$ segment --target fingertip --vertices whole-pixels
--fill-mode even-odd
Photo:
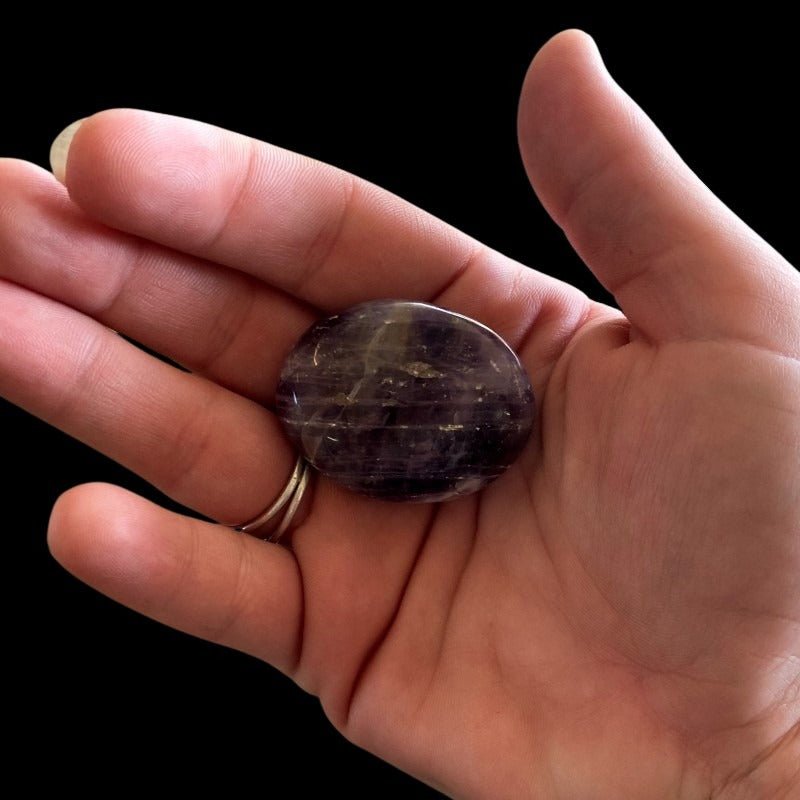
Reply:
[[[530,114],[541,117],[556,97],[570,87],[577,89],[588,80],[601,76],[606,77],[608,73],[596,42],[592,36],[580,29],[569,29],[560,32],[548,40],[533,57],[525,76],[520,96],[518,119],[520,133]]]
[[[97,148],[108,139],[108,131],[118,128],[124,130],[133,126],[137,117],[141,118],[143,112],[124,108],[114,108],[99,111],[89,116],[80,119],[66,126],[55,138],[50,149],[49,160],[54,177],[61,183],[65,185],[72,183],[73,172],[80,175],[84,152],[97,154]]]
[[[0,275],[7,275],[9,271],[9,250],[25,247],[32,239],[26,227],[30,207],[63,200],[64,194],[63,187],[54,182],[51,174],[37,165],[21,159],[9,158],[0,158],[0,196],[6,202],[0,203],[0,253],[2,257],[0,264]]]
[[[525,77],[524,87],[537,78],[539,74],[554,67],[562,71],[566,68],[573,73],[577,65],[583,64],[597,66],[605,69],[601,54],[595,39],[588,33],[580,29],[575,28],[561,31],[550,38],[536,53],[530,64]]]
[[[70,534],[81,526],[82,508],[83,495],[89,486],[83,485],[71,488],[58,497],[51,511],[47,531],[47,542],[51,555],[68,570],[75,559],[76,538]]]
[[[47,533],[47,543],[52,556],[70,573],[112,596],[117,594],[120,583],[129,586],[140,585],[153,576],[157,568],[155,563],[157,552],[148,542],[148,531],[152,526],[147,524],[146,516],[149,509],[148,502],[119,487],[103,483],[90,483],[71,488],[58,498],[51,512]]]
[[[17,182],[21,184],[33,180],[41,181],[48,175],[47,171],[36,165],[28,161],[22,159],[7,157],[0,157],[0,179],[4,184],[8,181]]]
[[[177,227],[192,243],[207,235],[209,226],[215,229],[219,220],[224,220],[249,159],[248,139],[190,119],[130,108],[115,108],[96,113],[82,122],[70,144],[65,172],[70,197],[89,216],[107,225],[158,241],[166,241]]]
[[[570,28],[561,31],[550,38],[540,50],[540,54],[557,50],[570,49],[576,49],[580,51],[588,49],[589,51],[594,50],[599,57],[599,51],[594,37],[584,30],[579,28]]]

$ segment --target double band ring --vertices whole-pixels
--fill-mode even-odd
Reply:
[[[248,522],[238,525],[232,526],[236,531],[253,535],[270,542],[278,542],[288,529],[300,505],[310,479],[309,468],[308,464],[303,457],[299,456],[289,479],[283,490],[275,501],[257,517]],[[286,508],[281,520],[275,529],[266,536],[257,536],[260,531],[277,517]]]

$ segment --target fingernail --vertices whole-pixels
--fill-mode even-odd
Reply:
[[[66,168],[68,155],[70,146],[75,135],[84,120],[85,119],[81,119],[67,126],[55,139],[51,147],[49,157],[52,171],[56,179],[61,183],[65,183]]]

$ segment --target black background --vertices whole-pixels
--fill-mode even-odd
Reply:
[[[106,107],[133,106],[199,118],[329,161],[379,183],[522,261],[567,279],[600,297],[600,289],[538,205],[524,175],[515,143],[515,117],[519,88],[531,56],[548,37],[563,27],[579,26],[594,34],[612,72],[658,123],[701,177],[754,228],[797,264],[798,131],[793,121],[797,91],[796,47],[789,23],[752,12],[709,22],[650,6],[642,15],[513,13],[460,17],[438,25],[412,9],[382,9],[385,19],[319,19],[309,10],[302,19],[259,21],[220,7],[206,30],[167,30],[157,15],[139,18],[139,25],[105,22],[93,33],[77,17],[57,21],[50,37],[5,29],[0,71],[4,80],[0,154],[45,163],[51,139],[69,122]],[[142,782],[158,792],[168,785],[187,792],[214,784],[228,786],[227,796],[246,786],[264,796],[318,796],[314,783],[321,777],[326,794],[428,798],[440,795],[347,743],[325,720],[316,701],[268,666],[164,628],[101,597],[63,572],[47,555],[45,532],[50,507],[59,494],[76,483],[106,479],[163,501],[137,477],[0,400],[0,440],[8,473],[3,482],[6,676],[3,724],[15,742],[10,755],[26,754],[41,762],[42,771],[17,768],[30,787],[51,776],[68,788],[114,795],[120,787]]]

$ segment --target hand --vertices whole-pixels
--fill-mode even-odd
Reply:
[[[604,70],[591,39],[573,30],[555,37],[537,56],[525,82],[520,109],[520,141],[528,173],[544,205],[625,313],[590,301],[580,291],[511,261],[378,188],[318,162],[199,123],[135,111],[107,111],[85,120],[71,142],[63,185],[29,163],[0,163],[0,394],[134,469],[185,506],[228,525],[254,517],[285,483],[295,458],[269,408],[281,363],[297,337],[317,316],[377,296],[428,300],[480,319],[516,348],[531,377],[540,410],[539,427],[519,463],[481,494],[437,506],[386,504],[353,495],[320,478],[287,547],[263,543],[213,524],[174,514],[111,485],[80,485],[58,500],[48,536],[55,558],[98,590],[173,626],[255,655],[277,666],[319,697],[332,722],[353,741],[454,796],[469,798],[703,798],[788,797],[800,790],[800,458],[800,279],[788,264],[711,195]],[[188,373],[147,355],[115,330],[189,368]]]

